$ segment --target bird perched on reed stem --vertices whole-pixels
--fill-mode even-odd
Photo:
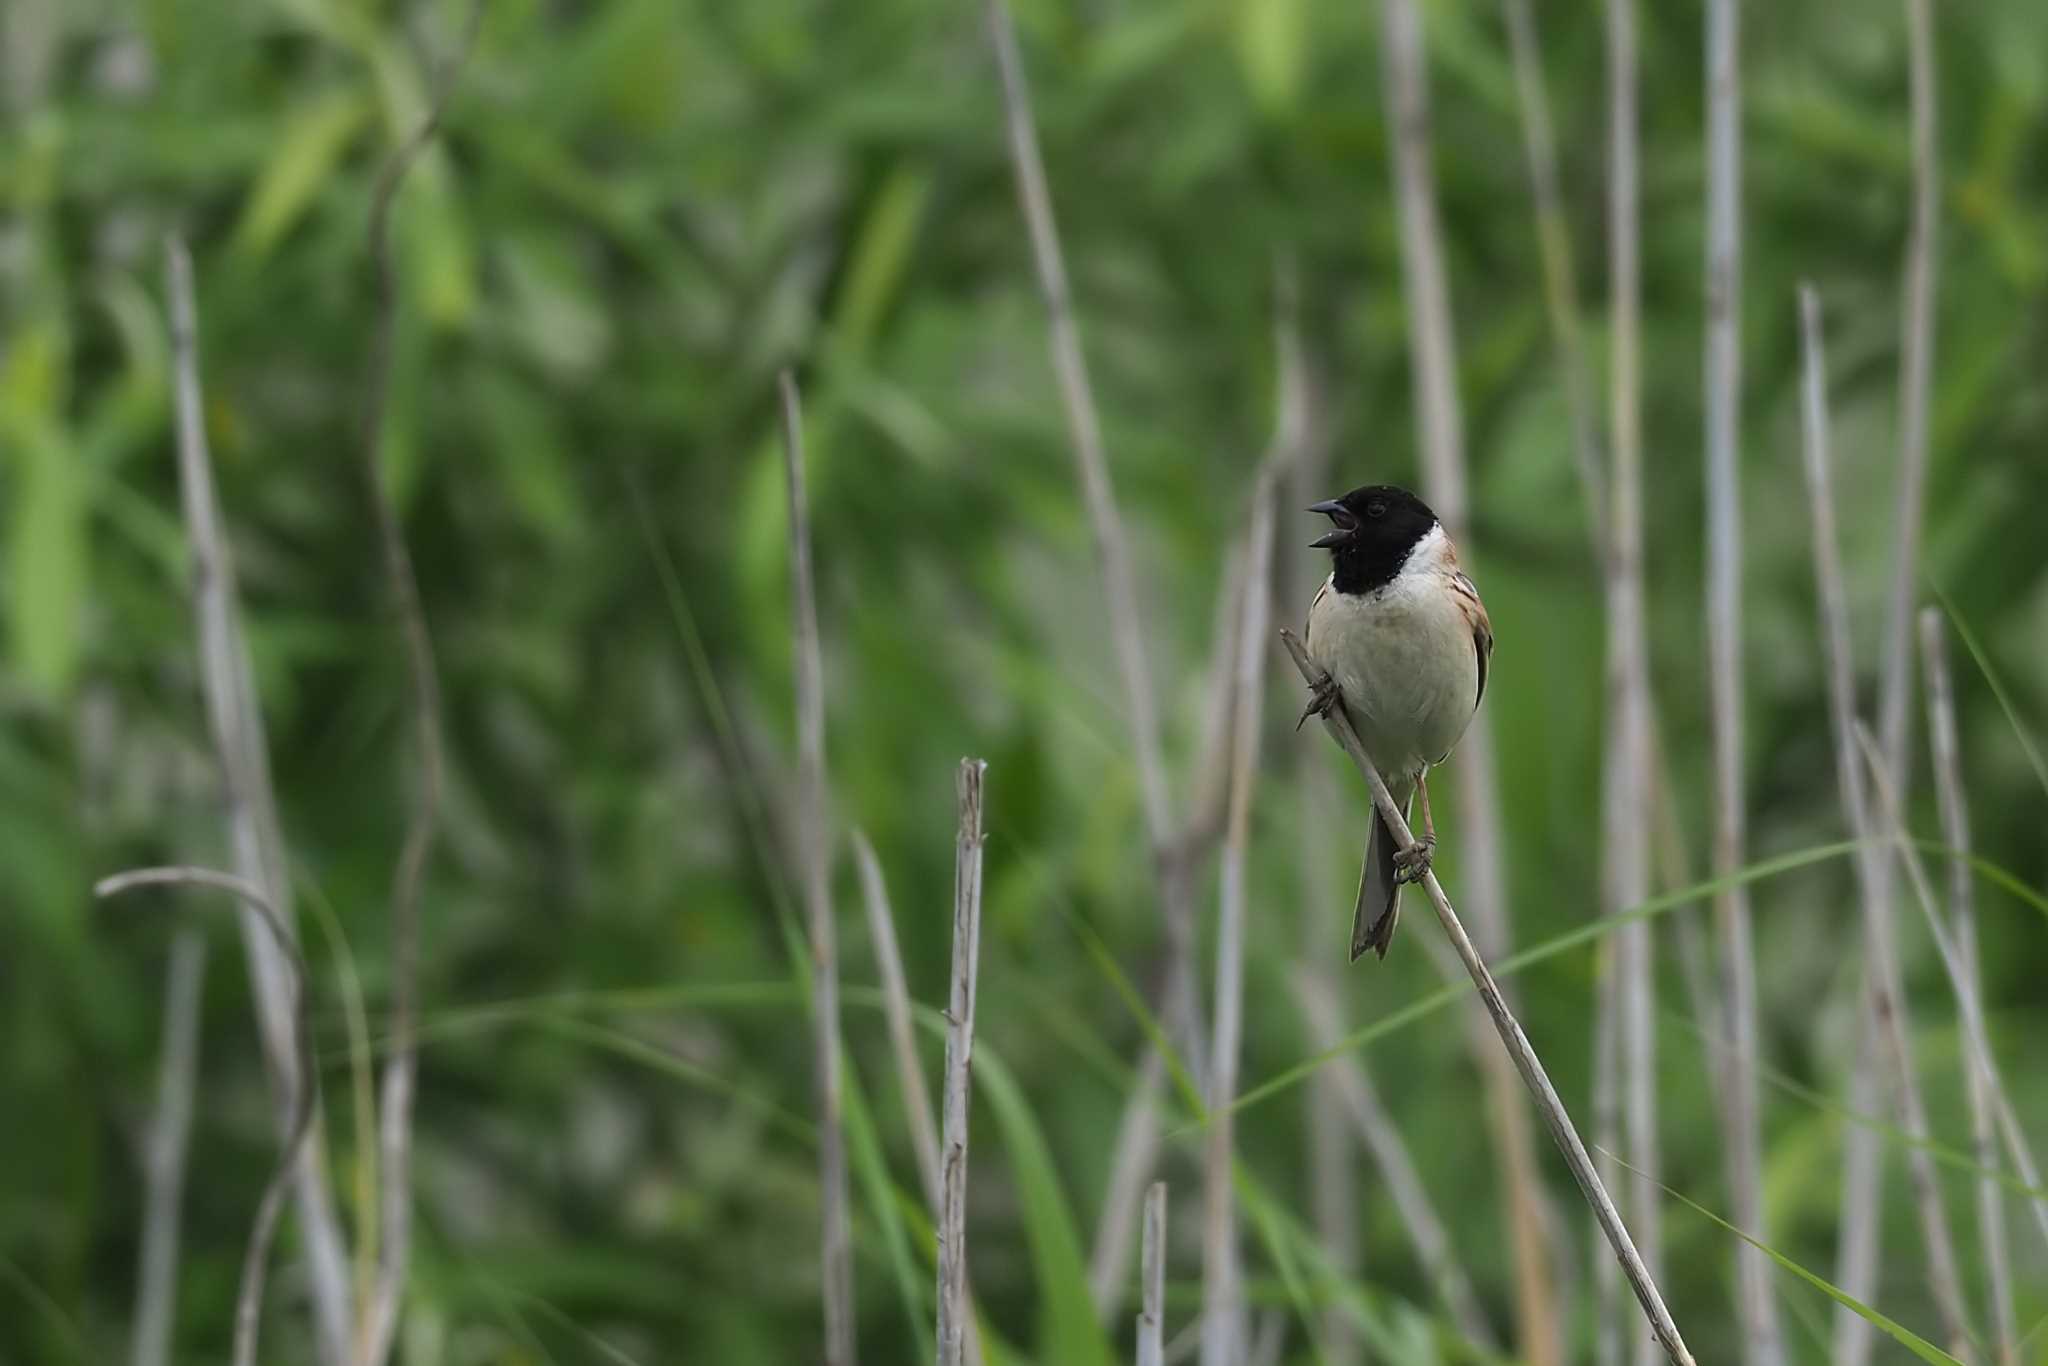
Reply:
[[[1413,798],[1420,796],[1422,836],[1402,850],[1376,808],[1369,831],[1355,908],[1350,953],[1353,962],[1369,948],[1384,958],[1397,923],[1400,886],[1427,874],[1436,842],[1426,783],[1427,769],[1444,761],[1465,732],[1484,694],[1493,643],[1490,621],[1476,588],[1458,564],[1455,546],[1430,508],[1413,493],[1393,485],[1369,485],[1307,509],[1328,516],[1334,528],[1311,544],[1332,551],[1333,570],[1311,603],[1303,645],[1329,675],[1329,685],[1316,691],[1301,719],[1341,706],[1405,818]]]

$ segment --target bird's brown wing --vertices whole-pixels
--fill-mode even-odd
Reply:
[[[1478,681],[1475,709],[1483,698],[1487,682],[1494,639],[1488,614],[1474,584],[1462,571],[1452,574],[1451,588],[1471,629],[1477,663]]]

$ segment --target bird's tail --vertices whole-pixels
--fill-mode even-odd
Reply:
[[[1400,888],[1394,863],[1395,839],[1375,803],[1356,901],[1349,959],[1355,963],[1369,948],[1384,959],[1398,921]],[[1406,818],[1414,791],[1411,784],[1390,785],[1390,794]]]

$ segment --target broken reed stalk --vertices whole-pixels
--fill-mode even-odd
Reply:
[[[371,263],[374,319],[360,432],[362,473],[373,510],[386,586],[399,620],[406,658],[411,718],[417,745],[417,784],[393,881],[391,907],[392,948],[389,1026],[391,1050],[381,1082],[379,1113],[379,1223],[375,1274],[357,1353],[361,1366],[383,1366],[395,1345],[408,1275],[411,1238],[411,1161],[417,1058],[420,899],[438,831],[445,768],[439,675],[416,573],[397,508],[381,477],[381,446],[395,359],[397,269],[391,238],[391,209],[407,174],[438,133],[457,78],[474,42],[484,0],[471,0],[457,49],[435,75],[426,114],[381,168],[374,187],[367,231]]]
[[[1913,1057],[1891,918],[1883,902],[1879,868],[1887,859],[1871,837],[1872,812],[1856,753],[1856,716],[1846,592],[1838,555],[1829,461],[1824,354],[1818,293],[1808,284],[1799,291],[1803,359],[1803,461],[1813,523],[1813,555],[1825,644],[1829,708],[1841,802],[1857,848],[1855,864],[1864,920],[1867,988],[1901,1123],[1910,1141],[1907,1157],[1916,1196],[1930,1283],[1952,1350],[1961,1351],[1971,1339],[1955,1252],[1947,1226],[1932,1157],[1925,1147],[1928,1126]]]
[[[1741,111],[1739,0],[1708,0],[1706,11],[1708,229],[1705,280],[1707,310],[1704,391],[1710,523],[1709,616],[1715,798],[1715,875],[1719,878],[1742,866],[1747,849],[1742,766],[1742,664],[1740,476]],[[1723,1140],[1733,1222],[1759,1241],[1767,1239],[1762,1191],[1761,1112],[1757,1076],[1757,994],[1750,906],[1746,888],[1732,885],[1713,899],[1722,979],[1722,1013],[1727,1029],[1722,1104]],[[1781,1366],[1784,1356],[1768,1260],[1759,1246],[1740,1240],[1736,1247],[1737,1305],[1748,1366]]]
[[[802,882],[812,966],[813,1059],[818,1109],[822,1292],[825,1366],[851,1366],[856,1359],[851,1236],[842,1117],[838,962],[830,883],[830,822],[827,814],[823,684],[812,565],[800,399],[794,376],[786,369],[778,377],[790,537],[794,675],[800,770],[793,831]]]
[[[1973,877],[1967,860],[1971,839],[1954,704],[1954,691],[1945,648],[1945,632],[1940,609],[1930,606],[1920,612],[1920,640],[1930,746],[1944,843],[1949,846],[1949,914],[1959,972],[1958,991],[1970,994],[1982,1011],[1982,979],[1977,940]],[[1978,1234],[1984,1260],[1995,1358],[2002,1366],[2017,1366],[2017,1332],[2002,1188],[1997,1178],[1998,1162],[1994,1101],[1985,1071],[1972,1069],[1968,1091],[1974,1153],[1982,1172],[1976,1185]]]
[[[196,929],[183,928],[174,937],[166,973],[157,1098],[140,1144],[144,1191],[135,1312],[130,1355],[131,1366],[164,1366],[169,1361],[178,1279],[181,1210],[200,1051],[199,1019],[207,953],[206,940]]]
[[[1149,845],[1159,892],[1168,959],[1160,1011],[1187,1058],[1205,1054],[1196,987],[1192,855],[1181,853],[1185,841],[1173,825],[1152,681],[1143,651],[1144,635],[1128,553],[1129,540],[1118,509],[1078,325],[1013,20],[1005,0],[986,0],[985,14],[1001,82],[1008,149],[1048,323],[1048,344],[1102,580],[1111,641],[1125,697]],[[1122,1285],[1141,1183],[1156,1164],[1160,1137],[1158,1112],[1165,1071],[1156,1049],[1151,1049],[1120,1121],[1113,1200],[1105,1204],[1090,1267],[1098,1311],[1109,1313]]]
[[[1265,465],[1254,489],[1235,671],[1230,793],[1219,889],[1215,1002],[1208,1087],[1212,1121],[1207,1132],[1204,1159],[1203,1297],[1201,1360],[1204,1366],[1233,1366],[1242,1360],[1245,1346],[1241,1264],[1236,1229],[1234,1173],[1234,1125],[1229,1104],[1237,1085],[1242,1012],[1244,932],[1252,800],[1259,760],[1274,529],[1275,464]]]
[[[1654,1282],[1540,1060],[1462,924],[1433,870],[1421,882],[1451,943],[1470,976],[1505,1047],[1615,1255],[1669,1361],[1687,1366],[1694,1362]],[[1368,783],[1377,810],[1401,848],[1414,843],[1409,827],[1363,747],[1341,705],[1322,717],[1326,729],[1347,753]],[[1293,633],[1283,630],[1281,638],[1311,691],[1328,684],[1328,676]]]
[[[176,444],[182,509],[192,561],[193,608],[197,627],[199,672],[211,738],[220,766],[231,862],[238,876],[261,891],[291,947],[284,950],[251,902],[236,901],[256,1009],[258,1029],[274,1095],[281,1140],[288,1138],[307,1079],[300,1070],[292,1004],[299,990],[292,963],[291,898],[263,729],[236,593],[236,575],[222,520],[206,436],[198,353],[198,321],[190,256],[181,240],[172,236],[164,244],[176,396]],[[320,1126],[309,1121],[307,1139],[293,1179],[318,1351],[323,1366],[346,1366],[350,1359],[352,1328],[346,1254],[321,1156]]]
[[[1638,66],[1633,0],[1606,0],[1606,40],[1609,104],[1608,229],[1613,331],[1610,402],[1612,460],[1606,576],[1608,744],[1612,757],[1604,771],[1604,908],[1612,915],[1648,899],[1650,780],[1649,686],[1642,562],[1641,312],[1639,191]],[[1622,926],[1608,967],[1616,973],[1622,1113],[1631,1169],[1629,1205],[1646,1264],[1653,1276],[1661,1273],[1655,1032],[1655,964],[1650,924],[1641,920]],[[1658,1344],[1638,1332],[1633,1357],[1642,1366],[1654,1360]]]
[[[864,833],[856,829],[851,833],[872,943],[881,978],[885,1015],[904,1109],[922,1184],[935,1230],[943,1225],[943,1196],[939,1142],[933,1106],[914,1042],[914,1012],[902,964],[889,898],[878,859]],[[965,1289],[970,1305],[964,1321],[966,1363],[973,1366],[983,1360],[976,1319],[971,1310],[972,1282]]]
[[[938,1229],[937,1334],[939,1366],[963,1366],[971,1307],[967,1295],[967,1251],[965,1216],[972,1053],[982,895],[984,760],[962,759],[956,781],[959,818],[953,908],[953,953],[947,1024],[943,1108],[941,1200]]]
[[[1137,1320],[1136,1366],[1164,1366],[1163,1331],[1164,1295],[1165,1235],[1167,1208],[1167,1188],[1165,1182],[1154,1182],[1147,1190],[1143,1203],[1141,1269],[1141,1311]]]
[[[93,887],[96,898],[109,899],[139,888],[163,886],[199,887],[227,892],[252,914],[291,973],[291,1046],[301,1084],[291,1098],[287,1130],[279,1158],[261,1196],[244,1257],[236,1303],[232,1355],[233,1366],[256,1366],[262,1298],[270,1250],[292,1180],[303,1158],[320,1089],[312,1042],[308,996],[310,979],[298,946],[281,914],[258,885],[237,876],[197,867],[169,866],[132,870],[103,879]]]
[[[1386,1112],[1367,1071],[1357,1054],[1341,1053],[1329,1070],[1348,1117],[1379,1170],[1380,1177],[1425,1271],[1458,1330],[1486,1355],[1497,1356],[1501,1351],[1467,1275],[1459,1263],[1449,1235],[1411,1157],[1397,1125]],[[1305,968],[1294,975],[1299,1004],[1318,1050],[1327,1053],[1339,1045],[1344,1033],[1338,998],[1326,979]]]
[[[1455,334],[1445,255],[1437,212],[1422,24],[1414,0],[1386,0],[1382,7],[1382,54],[1387,124],[1394,132],[1392,164],[1414,371],[1414,404],[1420,433],[1425,495],[1454,538],[1465,534],[1468,509],[1464,430],[1457,386]],[[1539,1366],[1563,1359],[1540,1191],[1522,1180],[1535,1169],[1532,1137],[1515,1119],[1510,1083],[1498,1067],[1481,1064],[1491,1088],[1494,1144],[1507,1189],[1510,1242],[1514,1249],[1517,1317],[1522,1350]],[[1456,790],[1468,878],[1465,898],[1484,954],[1505,955],[1511,943],[1506,907],[1504,842],[1495,750],[1489,713],[1477,714],[1458,749]]]

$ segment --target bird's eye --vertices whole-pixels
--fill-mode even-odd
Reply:
[[[1384,500],[1374,499],[1367,506],[1367,515],[1374,518],[1382,517],[1387,510],[1387,505]]]

